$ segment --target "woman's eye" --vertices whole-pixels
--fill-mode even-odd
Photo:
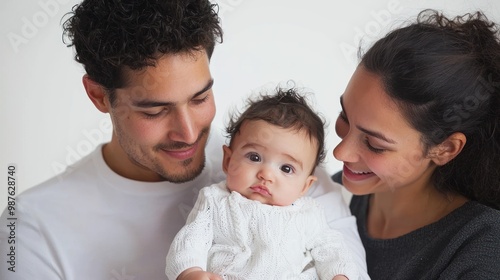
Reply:
[[[345,115],[344,111],[341,111],[339,114],[338,118],[339,118],[343,121],[347,123],[349,123],[349,122],[346,115]]]
[[[368,138],[365,138],[365,144],[369,150],[378,154],[382,153],[386,150],[384,149],[377,148],[372,146],[369,141]]]
[[[282,172],[289,174],[294,172],[292,171],[294,171],[292,166],[286,165],[284,165],[280,167],[281,171],[284,171]]]
[[[256,162],[260,162],[260,160],[261,160],[259,155],[256,153],[249,153],[247,156],[251,161]]]

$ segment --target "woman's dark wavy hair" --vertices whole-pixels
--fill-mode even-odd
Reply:
[[[75,46],[75,60],[82,64],[90,78],[105,87],[110,95],[111,103],[113,104],[114,89],[123,87],[126,82],[122,74],[123,67],[127,67],[133,70],[138,70],[147,66],[154,66],[157,59],[164,54],[173,54],[203,50],[211,57],[215,44],[219,39],[222,43],[222,31],[217,13],[218,7],[207,0],[149,0],[145,1],[129,0],[84,0],[81,4],[75,5],[63,24],[63,41],[69,46]]]
[[[226,128],[226,132],[231,144],[235,136],[240,130],[241,125],[246,121],[251,120],[262,120],[270,124],[286,129],[292,128],[297,131],[304,130],[311,141],[316,141],[318,145],[315,164],[311,173],[314,172],[316,166],[324,161],[326,154],[324,140],[325,142],[325,122],[322,116],[315,112],[307,103],[306,96],[300,93],[296,88],[292,87],[287,89],[279,87],[278,86],[273,94],[261,94],[254,98],[248,98],[246,106],[246,110],[241,113],[235,113],[230,116],[229,122]],[[302,147],[295,147],[299,149]]]
[[[424,10],[419,15],[415,23],[393,31],[373,45],[361,58],[361,65],[367,70],[380,76],[386,91],[396,102],[410,124],[422,134],[422,141],[426,150],[440,143],[454,132],[462,132],[467,138],[464,148],[456,158],[442,166],[438,166],[433,175],[433,182],[438,189],[444,192],[455,192],[494,208],[500,209],[500,47],[498,26],[487,19],[485,15],[479,11],[450,19],[435,10]]]

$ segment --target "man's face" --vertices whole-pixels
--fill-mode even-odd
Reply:
[[[204,150],[209,134],[210,126],[215,114],[215,104],[212,89],[213,80],[210,73],[208,56],[203,50],[199,52],[165,55],[159,59],[156,66],[134,71],[129,69],[124,72],[126,86],[116,90],[116,102],[109,106],[114,128],[111,142],[104,147],[104,157],[110,168],[122,176],[139,181],[158,181],[165,180],[173,182],[183,182],[191,180],[200,174],[204,166],[205,159]]]

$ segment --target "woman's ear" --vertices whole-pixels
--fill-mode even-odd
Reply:
[[[466,137],[463,133],[459,132],[455,132],[446,138],[443,142],[432,148],[429,154],[431,159],[436,165],[441,166],[447,163],[453,159],[461,152],[463,148],[466,143]]]
[[[232,153],[232,152],[231,148],[226,145],[223,145],[223,156],[222,167],[223,171],[227,176],[230,161]]]
[[[104,113],[108,113],[110,110],[110,104],[106,93],[104,89],[101,85],[94,81],[86,74],[82,77],[82,82],[88,96],[92,102],[98,110]]]

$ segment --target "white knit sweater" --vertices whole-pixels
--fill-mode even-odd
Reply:
[[[177,234],[170,248],[166,261],[166,273],[169,279],[176,279],[181,272],[190,267],[200,267],[205,270],[221,275],[225,279],[318,279],[313,269],[303,273],[304,268],[312,259],[320,279],[331,279],[338,274],[346,275],[350,279],[358,279],[358,272],[347,248],[343,243],[341,234],[329,228],[320,206],[311,197],[302,197],[291,206],[272,206],[248,199],[235,192],[228,192],[224,181],[201,189],[196,203],[187,220],[186,224]]]

